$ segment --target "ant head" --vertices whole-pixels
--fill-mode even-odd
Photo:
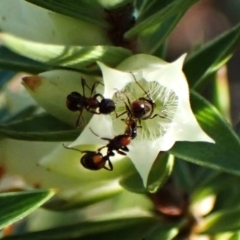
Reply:
[[[72,111],[76,111],[81,110],[82,95],[77,92],[73,92],[71,93],[67,96],[66,103],[68,109]]]
[[[115,102],[111,99],[109,99],[105,98],[101,100],[99,107],[99,112],[103,114],[109,114],[114,111],[115,111],[116,107],[116,106]]]

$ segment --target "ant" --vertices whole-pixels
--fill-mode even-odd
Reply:
[[[68,147],[63,144],[64,148],[73,150],[77,151],[81,153],[85,153],[80,160],[81,163],[84,168],[91,170],[98,170],[103,168],[107,170],[112,171],[113,170],[113,166],[109,158],[110,156],[114,156],[114,150],[118,153],[122,155],[126,155],[126,153],[124,153],[129,151],[128,147],[126,146],[130,144],[132,138],[133,140],[137,135],[137,127],[136,121],[132,119],[127,119],[129,120],[123,120],[126,122],[127,126],[125,133],[117,136],[112,139],[106,138],[101,138],[101,139],[109,141],[107,145],[100,148],[96,151],[81,151],[77,149]],[[108,148],[107,153],[104,157],[100,151],[104,148]],[[100,137],[101,136],[97,135],[90,127],[91,132],[98,137]],[[108,167],[106,167],[106,162],[108,162]]]
[[[77,149],[68,147],[63,144],[63,146],[64,148],[73,150],[77,151],[81,153],[85,153],[80,160],[80,162],[84,168],[91,170],[98,170],[103,168],[107,170],[112,171],[113,170],[113,166],[110,160],[108,155],[104,156],[98,151],[100,150],[94,151],[81,151]],[[106,162],[108,162],[108,167],[106,167]]]
[[[123,101],[127,110],[116,117],[118,117],[126,113],[130,116],[130,119],[134,119],[139,121],[140,122],[141,120],[152,119],[158,116],[162,118],[165,118],[165,116],[162,116],[158,114],[153,115],[154,110],[156,106],[156,104],[154,100],[152,98],[149,92],[146,92],[142,86],[140,85],[136,79],[136,78],[132,72],[130,72],[132,75],[136,84],[142,89],[146,96],[147,97],[141,97],[135,100],[131,103],[129,97],[127,96],[126,95],[127,103],[124,99]]]
[[[98,149],[98,151],[100,151],[104,148],[107,148],[107,156],[113,156],[116,154],[112,151],[116,151],[118,154],[125,155],[129,150],[127,146],[128,145],[132,142],[130,141],[137,136],[137,130],[136,132],[137,127],[136,122],[132,122],[131,119],[130,120],[126,120],[126,123],[128,123],[128,125],[126,129],[124,134],[121,134],[116,136],[112,139],[108,138],[103,138],[101,137],[97,134],[90,128],[91,132],[96,136],[100,138],[109,142],[108,144]],[[133,128],[133,129],[131,128],[132,126]]]
[[[114,111],[116,107],[115,103],[112,99],[104,98],[104,96],[103,95],[98,93],[93,96],[92,96],[97,84],[103,84],[99,82],[95,82],[91,88],[87,85],[85,79],[81,77],[81,81],[83,92],[82,96],[79,92],[74,92],[70,93],[67,97],[66,104],[69,110],[74,111],[80,111],[79,115],[76,122],[76,128],[77,126],[78,128],[81,115],[84,108],[88,111],[95,114],[109,114]],[[86,97],[85,94],[85,85],[90,91],[90,97]],[[98,111],[95,110],[98,109]]]

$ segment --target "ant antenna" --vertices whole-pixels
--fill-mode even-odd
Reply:
[[[85,152],[83,152],[78,149],[73,148],[66,146],[64,143],[62,144],[64,148],[77,151],[83,153]]]
[[[102,138],[97,134],[90,128],[89,128],[92,133],[96,136],[100,138]]]
[[[135,75],[131,72],[130,72],[132,75],[136,83],[143,91],[149,98],[150,100],[151,98],[148,92],[147,93],[145,89],[144,91],[144,88],[140,85],[136,79]]]

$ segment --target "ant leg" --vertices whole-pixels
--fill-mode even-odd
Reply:
[[[127,111],[125,111],[123,112],[118,115],[117,114],[115,111],[115,117],[118,118],[123,115],[127,113]],[[122,120],[122,119],[121,118],[121,120]]]
[[[126,156],[124,155],[128,155],[126,153],[120,150],[116,150],[118,154]]]
[[[83,91],[83,97],[85,97],[85,86],[87,86],[84,78],[81,77],[81,83]]]
[[[82,110],[81,109],[78,117],[76,121],[76,128],[80,125],[79,122],[82,115],[83,109]]]
[[[91,113],[100,115],[102,113],[97,112],[93,110],[92,110],[88,109],[90,110],[86,110]]]
[[[127,146],[123,146],[120,148],[124,151],[129,152],[129,150]]]
[[[115,115],[117,119],[118,118],[126,113],[127,113],[129,118],[131,118],[131,112],[130,108],[124,100],[123,101],[125,105],[126,111],[123,112],[118,115],[117,115],[115,111]],[[127,100],[128,100],[128,104],[131,105],[129,98],[126,96]],[[124,119],[123,121],[125,121]]]
[[[104,165],[104,169],[109,170],[107,171],[112,171],[113,170],[113,166],[110,160],[111,159],[106,159],[106,160],[108,163],[109,168],[105,166]]]
[[[166,118],[167,116],[168,115],[162,116],[158,114],[156,114],[154,115],[148,119],[152,119],[158,116],[158,117],[162,118]]]
[[[90,91],[90,98],[92,95],[94,90],[98,84],[99,84],[103,85],[104,84],[99,81],[96,81],[92,86],[91,88],[88,86],[84,78],[81,78],[82,82],[82,84],[83,90],[85,85]],[[85,97],[85,90],[84,90],[83,94],[84,93],[83,97],[84,95]]]
[[[86,85],[89,89],[90,91],[90,98],[92,96],[93,92],[99,83],[100,84],[104,86],[103,83],[102,83],[98,81],[94,83],[91,89]],[[96,95],[99,95],[97,94],[93,97],[94,99]],[[102,98],[104,97],[100,94],[98,94],[102,96]]]
[[[102,147],[98,149],[97,148],[97,152],[99,152],[103,149],[107,147],[108,146],[104,146]]]

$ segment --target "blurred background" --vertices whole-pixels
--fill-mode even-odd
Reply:
[[[171,35],[168,46],[168,52],[167,59],[170,61],[175,59],[182,53],[198,47],[198,46],[211,40],[223,32],[240,22],[240,0],[202,0],[191,8],[185,15]],[[226,73],[228,77],[230,94],[230,112],[232,122],[234,126],[237,124],[240,119],[240,49],[239,47],[227,65]]]

